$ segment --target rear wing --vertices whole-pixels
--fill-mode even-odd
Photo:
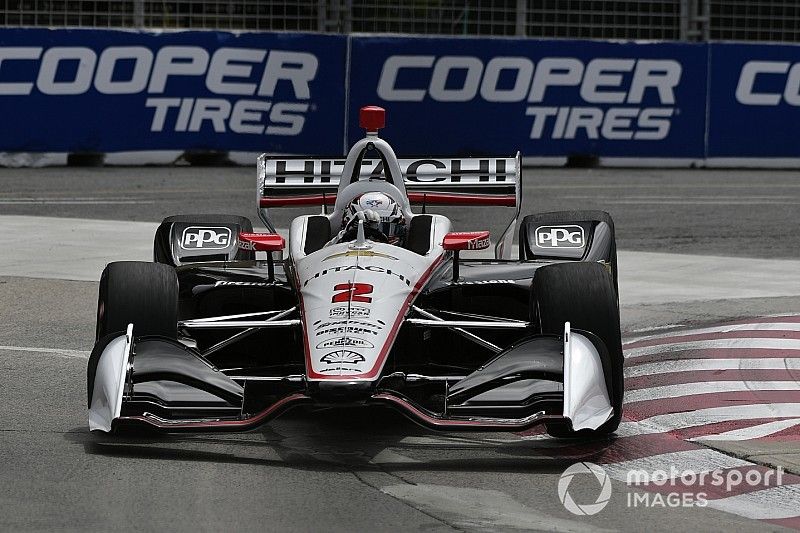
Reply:
[[[521,207],[521,175],[520,154],[511,157],[427,158],[397,159],[409,202],[418,205],[483,206],[497,206],[515,208],[514,217],[496,245],[497,258],[508,257],[513,237],[512,231]],[[309,206],[322,206],[325,213],[326,206],[334,206],[346,163],[346,158],[309,159],[300,157],[273,157],[263,154],[257,160],[257,199],[260,217],[269,228],[273,229],[268,213],[269,208]],[[357,174],[346,178],[349,183],[374,179],[385,179],[384,162],[381,158],[369,158],[363,157]]]
[[[520,158],[518,153],[515,157],[398,159],[410,203],[420,205],[464,205],[517,207],[520,202]],[[261,208],[334,204],[345,164],[345,159],[270,158],[265,154],[258,158],[258,204]],[[361,160],[359,180],[377,179],[384,177],[383,164],[380,158],[368,159]]]

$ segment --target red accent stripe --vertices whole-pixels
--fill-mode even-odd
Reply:
[[[334,205],[336,200],[336,194],[311,194],[309,195],[283,196],[275,197],[261,197],[259,200],[259,206],[264,208],[273,207],[302,206],[322,205],[323,201],[327,205]]]
[[[760,317],[748,319],[743,319],[739,321],[730,322],[722,325],[735,324],[762,323],[800,323],[800,315],[792,315],[790,316]]]
[[[766,423],[786,419],[786,417],[781,417],[777,418],[752,419],[738,420],[734,420],[703,425],[686,428],[670,430],[670,434],[682,439],[690,439],[703,436],[717,434],[735,430],[747,428],[760,425]]]
[[[512,194],[506,195],[470,193],[452,193],[408,191],[407,195],[410,202],[417,204],[437,205],[498,206],[512,207],[516,206],[516,196]],[[259,198],[259,206],[265,208],[274,207],[307,206],[322,205],[323,201],[327,205],[334,205],[336,200],[336,194],[307,194],[301,195],[263,197]]]
[[[164,423],[149,417],[141,416],[119,417],[117,421],[123,424],[132,422],[146,424],[167,432],[192,431],[242,431],[255,428],[265,423],[290,407],[294,404],[309,400],[309,397],[301,393],[295,393],[277,401],[262,411],[249,418],[232,420],[219,420],[193,421]]]
[[[299,291],[300,296],[301,316],[304,333],[304,343],[307,377],[313,379],[320,379],[328,381],[336,381],[354,379],[370,379],[376,377],[381,371],[408,309],[413,300],[429,279],[436,267],[440,265],[444,258],[443,254],[438,256],[421,276],[398,311],[397,316],[388,334],[385,342],[372,368],[367,373],[342,375],[328,375],[315,372],[311,363],[310,346],[308,340],[307,329],[301,291]],[[300,287],[299,280],[297,286]]]
[[[627,358],[625,362],[625,366],[634,366],[640,364],[675,360],[696,359],[735,359],[740,358],[747,359],[770,358],[795,358],[800,357],[800,349],[761,349],[739,348],[706,348],[704,349],[680,350],[681,351],[654,353],[644,356]]]
[[[423,192],[410,191],[407,193],[410,202],[420,204],[424,203],[428,205],[464,205],[487,206],[501,206],[512,207],[516,206],[516,195],[501,195],[470,193],[445,193]]]
[[[790,518],[778,519],[774,519],[760,520],[763,522],[772,524],[791,529],[800,530],[800,515]],[[797,512],[800,513],[800,511]]]
[[[655,339],[648,339],[629,343],[624,345],[624,349],[630,349],[671,344],[685,342],[728,339],[756,338],[761,339],[800,339],[800,331],[774,330],[741,330],[737,331],[697,334],[678,335]]]
[[[777,403],[800,403],[800,390],[788,391],[747,391],[699,394],[674,398],[665,398],[628,403],[624,406],[626,417],[632,420],[640,420],[658,415],[689,412],[709,408]]]
[[[782,442],[791,441],[800,443],[800,424],[788,428],[757,439],[752,439],[752,440],[761,442],[768,441]]]
[[[800,370],[782,369],[773,370],[759,369],[734,369],[730,370],[710,370],[679,372],[667,372],[659,374],[625,378],[625,390],[635,390],[661,386],[700,382],[745,381],[790,381],[795,380],[800,382]]]
[[[472,420],[466,419],[451,419],[436,417],[418,408],[409,402],[392,394],[380,393],[372,396],[371,400],[388,404],[402,412],[418,423],[434,429],[453,430],[463,429],[469,431],[479,430],[496,431],[516,431],[523,430],[550,420],[558,419],[563,421],[563,417],[552,415],[544,415],[525,422],[514,420],[507,423],[500,423],[477,419]]]

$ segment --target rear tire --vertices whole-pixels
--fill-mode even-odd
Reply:
[[[145,262],[114,262],[107,265],[102,274],[99,288],[96,335],[96,341],[111,333],[124,332],[130,323],[134,324],[135,336],[158,335],[173,339],[177,338],[178,282],[175,269],[167,265]]]
[[[607,353],[601,353],[607,388],[614,412],[612,418],[596,430],[583,430],[575,432],[565,426],[546,424],[548,434],[556,437],[587,438],[609,434],[616,430],[621,420],[624,389],[623,364],[618,303],[613,280],[607,269],[599,263],[576,262],[572,263],[560,263],[539,268],[534,274],[531,299],[531,315],[533,323],[539,323],[543,334],[563,335],[564,323],[569,321],[572,329],[587,330],[601,339],[607,348]]]

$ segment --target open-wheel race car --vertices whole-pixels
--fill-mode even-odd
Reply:
[[[550,434],[562,437],[604,435],[616,430],[622,414],[623,382],[614,227],[608,213],[591,211],[554,212],[524,216],[519,226],[518,257],[510,258],[521,205],[520,157],[399,159],[377,131],[385,125],[383,108],[362,108],[359,120],[367,132],[344,159],[258,158],[257,208],[268,233],[254,233],[251,221],[238,215],[179,215],[166,218],[155,233],[154,262],[114,262],[105,267],[99,287],[96,342],[88,364],[89,425],[91,430],[149,429],[170,432],[242,431],[255,428],[295,406],[385,405],[434,430],[520,431],[542,423]],[[424,211],[432,205],[497,206],[513,209],[513,218],[495,246],[495,259],[462,257],[460,252],[489,248],[489,231],[452,232],[449,218]],[[322,214],[299,216],[290,223],[288,245],[273,225],[269,209],[284,206],[322,206]]]

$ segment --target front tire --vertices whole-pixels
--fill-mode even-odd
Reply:
[[[104,270],[99,285],[96,341],[111,333],[124,332],[128,324],[133,323],[135,336],[158,335],[173,339],[177,338],[178,285],[176,270],[168,265],[155,263],[126,261],[109,263]]]
[[[543,334],[563,335],[564,323],[569,321],[572,329],[586,330],[599,337],[606,347],[608,353],[600,353],[611,404],[614,410],[613,417],[596,430],[573,431],[569,428],[553,424],[546,424],[547,432],[552,436],[570,438],[588,438],[610,434],[617,429],[621,420],[624,390],[623,359],[617,298],[613,279],[605,267],[598,263],[576,262],[549,265],[536,270],[532,283],[531,310],[532,321],[539,324]]]

